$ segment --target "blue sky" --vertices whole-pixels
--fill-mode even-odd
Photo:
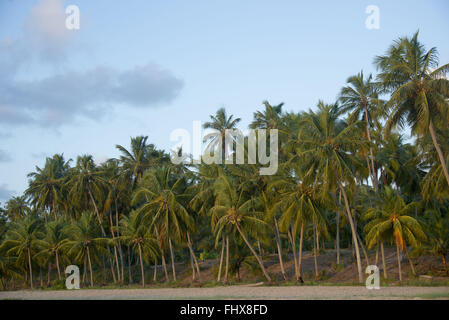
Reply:
[[[169,139],[170,132],[178,127],[192,131],[192,120],[204,121],[220,107],[226,107],[228,112],[242,118],[242,129],[248,125],[255,110],[262,108],[262,101],[267,100],[274,104],[285,102],[285,111],[299,111],[314,107],[319,99],[332,103],[348,77],[362,70],[375,73],[372,63],[374,56],[383,53],[394,39],[420,30],[420,40],[428,47],[437,46],[441,63],[449,62],[448,19],[449,1],[255,1],[182,1],[32,0],[28,1],[0,0],[0,153],[0,201],[4,202],[9,196],[22,194],[27,185],[27,174],[43,164],[46,156],[60,153],[75,160],[77,155],[89,153],[99,162],[118,155],[114,144],[128,145],[131,136],[145,135],[160,148],[169,149],[173,144]],[[81,17],[80,30],[70,31],[65,28],[65,8],[72,4],[79,6]],[[380,29],[370,30],[365,27],[367,5],[377,5],[380,10]]]

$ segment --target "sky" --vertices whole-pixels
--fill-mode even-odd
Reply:
[[[117,0],[0,0],[0,202],[5,202],[9,197],[21,195],[27,186],[27,174],[44,165],[45,158],[61,152],[65,158],[76,160],[77,155],[92,154],[98,164],[119,154],[114,145],[129,146],[130,137],[144,135],[159,148],[168,150],[176,143],[169,140],[173,129],[182,128],[192,132],[192,121],[205,121],[221,107],[225,107],[228,113],[242,118],[241,129],[247,128],[255,111],[263,109],[262,101],[267,100],[272,104],[285,103],[284,110],[296,112],[313,108],[320,98],[328,103],[335,101],[347,78],[361,71],[375,74],[373,58],[384,53],[392,41],[402,36],[410,36],[419,29],[419,39],[428,48],[437,47],[441,64],[449,62],[448,20],[449,4],[448,0],[344,1],[303,1],[231,0],[221,1],[199,0],[195,1]],[[66,7],[76,4],[80,14],[80,28],[71,30],[66,27]],[[370,4],[379,8],[379,29],[368,29],[365,23],[370,14],[365,11]]]

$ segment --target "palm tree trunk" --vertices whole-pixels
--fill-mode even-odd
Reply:
[[[340,263],[340,220],[340,216],[338,212],[336,214],[336,264],[339,265]]]
[[[383,240],[380,245],[381,247],[381,251],[382,261],[383,267],[384,279],[387,279],[387,271],[385,258],[384,249]]]
[[[318,279],[319,277],[318,267],[317,256],[317,240],[316,242],[317,236],[317,229],[315,223],[313,226],[313,232],[314,240],[313,238],[314,250],[314,265],[315,275],[315,279]]]
[[[294,261],[295,273],[295,277],[296,281],[299,281],[299,276],[297,259],[296,254],[296,245],[294,237],[293,239],[293,234],[291,231],[291,227],[288,231],[288,235],[290,242],[292,246],[293,255]]]
[[[442,260],[446,275],[449,275],[449,270],[448,270],[446,258],[444,254],[442,254]]]
[[[153,281],[156,282],[157,280],[157,259],[155,259],[154,264],[154,268]]]
[[[142,287],[145,287],[145,282],[144,267],[143,263],[142,252],[140,243],[138,243],[139,255],[140,263],[141,273],[141,277]]]
[[[170,252],[171,257],[172,269],[173,277],[174,281],[178,281],[176,279],[176,273],[174,259],[174,254],[171,238],[169,238],[169,242]]]
[[[222,265],[224,256],[224,252],[225,244],[224,236],[222,236],[222,247],[220,257],[219,272],[218,270],[217,282],[220,282],[222,270]]]
[[[271,278],[267,272],[264,266],[262,261],[250,244],[246,237],[242,231],[240,227],[238,222],[236,222],[235,225],[238,231],[242,237],[244,241],[250,250],[256,258],[261,268],[264,275],[268,282],[271,282]]]
[[[40,287],[43,288],[43,280],[42,267],[39,267],[39,273]],[[2,288],[3,286],[3,279],[2,281]]]
[[[34,289],[33,283],[32,268],[31,257],[31,253],[30,248],[27,248],[28,258],[29,273],[30,279],[30,285],[31,289]]]
[[[91,200],[93,204],[98,221],[100,227],[102,232],[103,237],[107,236],[106,235],[105,231],[102,225],[101,219],[99,213],[96,203],[92,194],[89,187],[88,188],[88,192]]]
[[[374,158],[373,151],[371,146],[370,144],[369,153],[370,151],[371,165],[372,170],[369,171],[372,173],[372,177],[371,175],[373,186],[376,193],[378,189],[377,174],[374,163]],[[367,138],[371,145],[371,139],[369,127],[368,111],[366,103],[364,106],[365,117],[366,127]]]
[[[302,257],[303,241],[304,225],[303,221],[301,225],[300,238],[299,246],[298,261],[298,271],[299,279],[302,283],[303,282],[302,277],[302,270],[301,266],[302,262]]]
[[[47,278],[47,286],[50,286],[51,282],[51,263],[48,263]]]
[[[196,277],[195,275],[196,271],[195,270],[195,266],[193,261],[193,257],[190,253],[190,259],[192,271],[192,281],[195,281]]]
[[[128,283],[131,284],[133,283],[132,273],[131,266],[131,253],[130,246],[128,246],[127,254],[128,266],[128,274],[129,280],[128,278]]]
[[[121,276],[120,273],[120,267],[118,257],[117,251],[117,247],[118,246],[114,245],[114,254],[116,266],[117,272],[118,281],[121,282],[122,282]]]
[[[358,240],[363,253],[368,267],[369,264],[370,266],[368,254],[358,233],[357,234],[357,238]]]
[[[263,253],[260,242],[261,241],[257,240],[257,244],[259,252],[259,254],[262,258],[263,257]]]
[[[408,251],[406,247],[407,246],[404,246],[405,250],[405,253],[408,259],[413,275],[417,276],[416,275],[416,272],[412,261],[408,253]]]
[[[163,247],[163,245],[159,236],[159,234],[157,226],[155,226],[155,231],[158,242],[159,247],[161,251],[161,260],[165,276],[167,282],[168,281],[169,281],[168,273],[165,259],[165,255]]]
[[[194,265],[198,274],[199,281],[201,281],[201,276],[199,267],[195,254],[193,250],[192,244],[189,232],[187,232],[187,235],[188,245],[191,255]]]
[[[398,269],[399,275],[399,281],[403,282],[402,281],[402,277],[401,264],[400,251],[399,246],[400,245],[396,244],[397,252]]]
[[[225,270],[224,283],[227,283],[228,279],[229,265],[229,235],[226,235],[226,253]]]
[[[161,254],[161,260],[163,267],[164,272],[166,280],[167,281],[169,281],[169,279],[167,267],[165,257],[164,251],[162,251]]]
[[[356,235],[357,233],[355,229],[354,223],[351,212],[349,206],[349,204],[345,190],[341,182],[339,180],[339,186],[343,196],[350,226],[351,227],[353,243],[356,255],[357,265],[359,278],[359,282],[363,284],[362,264],[361,266],[360,252]]]
[[[93,278],[93,274],[91,260],[89,246],[87,246],[87,254],[89,267],[90,273],[90,284],[92,288],[94,285]]]
[[[434,146],[438,154],[441,165],[448,185],[449,187],[449,175],[445,161],[443,154],[437,140],[434,128],[432,121],[430,121],[429,128],[429,129]]]
[[[59,257],[57,249],[55,253],[56,259],[56,263],[58,275],[58,280],[62,279],[61,278],[61,276],[59,264]]]
[[[282,255],[282,251],[280,237],[279,230],[276,218],[274,218],[275,226],[276,237],[276,242],[277,246],[278,254],[280,265],[282,275],[284,280],[287,280],[287,278],[284,267],[283,262]]]

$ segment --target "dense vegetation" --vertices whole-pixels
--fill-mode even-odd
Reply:
[[[336,264],[340,264],[340,247],[352,247],[359,282],[363,281],[368,249],[379,251],[386,278],[384,247],[395,247],[400,268],[402,254],[411,259],[418,254],[432,254],[441,257],[442,268],[447,273],[446,257],[449,249],[449,177],[448,173],[449,139],[449,82],[445,76],[449,68],[449,63],[439,67],[437,49],[426,50],[416,35],[395,40],[385,54],[374,59],[378,72],[377,76],[359,74],[349,77],[336,102],[329,104],[322,102],[307,112],[284,112],[282,104],[274,106],[265,101],[265,110],[255,112],[250,128],[279,129],[279,169],[274,176],[260,176],[258,164],[173,165],[168,154],[152,145],[142,136],[132,138],[130,148],[116,145],[122,156],[96,165],[91,155],[80,155],[74,164],[59,154],[47,159],[44,166],[29,174],[29,186],[24,195],[11,198],[0,211],[0,276],[2,288],[12,288],[26,282],[32,289],[38,283],[45,286],[64,278],[64,267],[73,264],[80,266],[83,284],[92,286],[106,283],[125,284],[139,281],[143,285],[160,281],[176,281],[176,261],[191,265],[192,281],[202,281],[198,258],[217,258],[216,280],[226,283],[232,274],[237,274],[243,263],[258,269],[268,282],[279,276],[267,273],[263,258],[270,254],[277,254],[281,272],[280,279],[288,280],[283,261],[287,253],[293,253],[296,281],[302,281],[302,258],[304,250],[313,250],[316,257],[323,248],[336,249]],[[236,128],[240,120],[220,109],[204,127],[217,130],[208,141],[223,158],[230,152],[221,142],[226,129]],[[319,266],[315,264],[315,277],[320,278]],[[156,265],[164,272],[158,277]],[[404,138],[409,129],[413,138]]]

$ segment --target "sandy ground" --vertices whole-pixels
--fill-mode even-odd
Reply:
[[[0,299],[67,299],[71,300],[75,299],[103,300],[101,299],[129,299],[133,300],[150,299],[264,299],[367,299],[449,299],[449,287],[382,287],[378,290],[369,290],[364,287],[348,286],[310,286],[262,287],[240,286],[229,286],[227,287],[201,288],[168,288],[146,289],[90,289],[55,291],[20,291],[0,292]]]

